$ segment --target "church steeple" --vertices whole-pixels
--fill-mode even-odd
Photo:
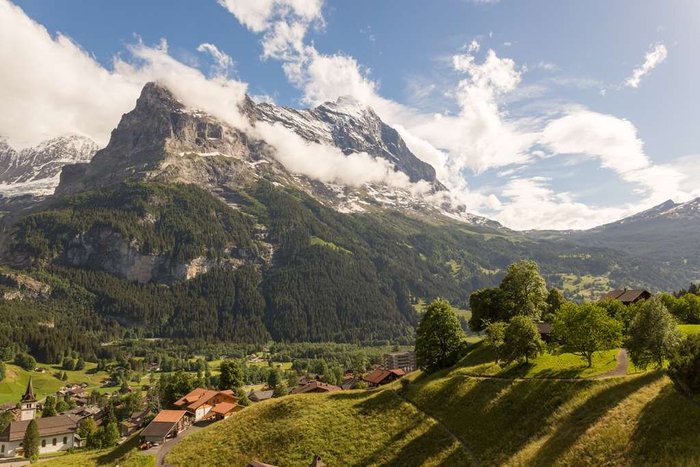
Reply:
[[[30,375],[27,387],[24,395],[21,400],[23,402],[36,402],[36,398],[35,398],[32,380],[32,378]]]
[[[32,378],[31,375],[28,382],[27,388],[24,395],[21,400],[20,405],[20,419],[21,421],[34,419],[36,416],[36,400],[33,387]]]

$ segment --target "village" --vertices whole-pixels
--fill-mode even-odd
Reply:
[[[23,460],[25,453],[25,443],[30,423],[35,420],[38,433],[38,455],[43,456],[90,447],[89,435],[85,435],[83,428],[89,424],[93,430],[106,427],[108,415],[103,402],[99,405],[87,390],[88,383],[68,384],[54,394],[39,401],[30,378],[24,394],[17,403],[10,402],[0,406],[0,413],[9,413],[11,421],[0,434],[0,458]],[[181,437],[191,431],[226,419],[245,408],[232,388],[220,390],[197,387],[181,397],[170,406],[155,411],[150,408],[147,400],[118,424],[118,445],[133,436],[138,436],[140,449],[146,454],[157,456],[167,443],[169,448]],[[384,356],[384,364],[365,374],[356,374],[349,369],[344,375],[342,384],[338,386],[323,382],[321,375],[310,373],[299,378],[298,385],[289,390],[288,395],[332,392],[354,389],[358,387],[378,387],[392,382],[417,369],[415,352],[411,350],[388,353]],[[278,396],[273,388],[251,389],[245,396],[253,404],[268,400]],[[46,402],[49,397],[60,401],[70,408],[55,415],[45,416]],[[323,465],[319,458],[314,465]],[[267,465],[255,462],[251,465]]]

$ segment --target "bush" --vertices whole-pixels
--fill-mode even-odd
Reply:
[[[36,369],[37,363],[35,359],[30,355],[26,353],[21,352],[16,354],[14,361],[16,365],[27,371],[32,371]]]
[[[693,395],[700,394],[700,334],[691,335],[684,339],[680,345],[673,354],[670,360],[668,369],[669,375],[679,390],[688,395]]]

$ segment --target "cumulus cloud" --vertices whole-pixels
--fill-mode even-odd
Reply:
[[[498,220],[504,224],[516,230],[538,229],[581,229],[590,228],[602,223],[618,219],[631,213],[630,209],[618,208],[592,207],[578,201],[568,192],[557,193],[548,186],[548,179],[540,177],[531,178],[515,178],[509,181],[504,187],[501,194],[505,200],[498,214]]]
[[[634,88],[638,88],[641,82],[642,78],[648,74],[666,59],[668,54],[667,48],[661,42],[656,44],[653,44],[645,55],[644,63],[640,66],[634,69],[631,76],[625,80],[625,85]]]
[[[292,15],[281,17],[273,13],[264,22],[262,44],[265,58],[278,58],[290,82],[301,90],[302,102],[311,105],[333,100],[342,95],[349,95],[374,108],[385,121],[396,128],[415,154],[435,167],[438,178],[452,190],[450,197],[476,211],[488,214],[513,228],[559,228],[582,227],[613,220],[619,215],[631,213],[636,208],[644,208],[662,198],[683,196],[681,182],[683,178],[675,167],[655,165],[647,155],[634,125],[629,121],[581,107],[548,109],[539,116],[517,119],[509,116],[503,106],[525,93],[521,83],[525,67],[518,68],[512,59],[500,56],[492,49],[480,56],[481,46],[475,39],[464,46],[462,52],[451,57],[453,70],[463,76],[448,93],[459,109],[458,113],[428,113],[381,97],[379,83],[371,78],[371,70],[363,68],[356,59],[343,53],[323,54],[305,42],[304,35],[312,19],[301,20]],[[577,201],[574,193],[557,193],[549,187],[550,180],[517,178],[491,193],[471,189],[465,177],[497,169],[503,178],[541,159],[551,157],[569,157],[597,160],[601,166],[618,174],[642,200],[635,205],[624,208],[592,207]],[[638,79],[659,63],[665,49],[655,48]],[[297,34],[289,34],[286,27],[275,33],[275,20],[301,25]],[[583,86],[584,80],[571,78],[565,85]],[[557,70],[555,66],[545,63],[536,67],[549,71]],[[322,22],[320,5],[313,19]],[[529,211],[527,216],[517,213],[522,209]],[[280,39],[271,43],[271,36]]]
[[[236,124],[243,124],[235,105],[245,94],[246,84],[221,77],[209,81],[199,70],[177,61],[169,55],[165,40],[155,47],[149,47],[139,42],[128,47],[128,59],[115,58],[112,70],[107,70],[65,35],[51,36],[45,28],[27,17],[21,9],[6,0],[0,0],[0,61],[5,69],[13,72],[0,74],[0,132],[15,148],[34,145],[46,139],[70,133],[84,135],[103,145],[107,143],[111,131],[117,124],[122,114],[131,109],[144,84],[149,81],[160,81],[169,87],[188,104],[204,109]],[[215,50],[214,46],[206,48],[209,53]],[[27,53],[17,53],[19,49]]]

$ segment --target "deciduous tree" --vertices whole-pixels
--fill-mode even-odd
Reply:
[[[461,356],[464,348],[464,334],[456,314],[448,302],[442,299],[435,299],[427,308],[423,315],[416,332],[416,354],[418,366],[428,372],[432,372],[455,364]]]
[[[522,359],[527,363],[531,357],[533,358],[543,351],[544,345],[536,326],[530,317],[524,316],[515,316],[509,322],[505,330],[502,358],[507,363]]]
[[[554,322],[554,335],[566,345],[568,349],[584,358],[590,368],[595,352],[608,349],[614,348],[620,345],[622,336],[622,324],[617,320],[609,316],[604,308],[592,303],[586,303],[579,305],[572,303],[566,303],[559,309]]]
[[[629,326],[629,337],[626,342],[626,346],[629,351],[632,362],[639,368],[646,368],[653,364],[659,368],[663,367],[664,359],[669,358],[680,341],[680,336],[675,319],[658,298],[652,298],[634,305],[633,317]]]

